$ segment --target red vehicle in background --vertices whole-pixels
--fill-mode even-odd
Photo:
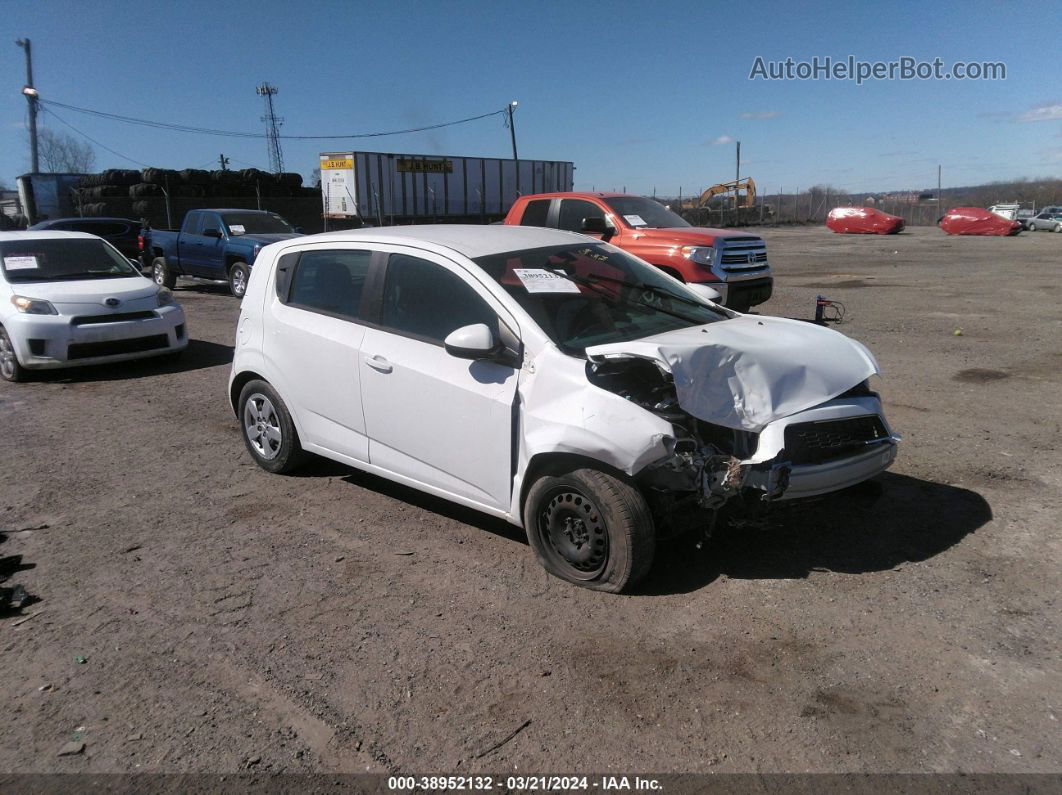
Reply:
[[[834,232],[841,234],[894,234],[903,230],[905,226],[904,219],[870,207],[840,207],[830,210],[826,220],[826,226]]]
[[[939,227],[949,235],[1006,236],[1016,235],[1024,228],[1021,222],[1008,219],[982,208],[955,208],[948,211],[938,222]]]
[[[716,302],[741,312],[768,300],[772,294],[773,282],[764,241],[760,237],[733,230],[693,227],[681,217],[653,199],[625,194],[565,192],[524,196],[517,199],[504,220],[505,224],[555,228],[588,235],[612,244],[663,270]]]

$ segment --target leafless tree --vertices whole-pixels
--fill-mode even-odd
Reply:
[[[86,173],[92,171],[95,166],[96,157],[92,146],[86,142],[80,142],[68,133],[54,131],[47,128],[40,130],[38,137],[39,155],[44,171],[54,173]]]

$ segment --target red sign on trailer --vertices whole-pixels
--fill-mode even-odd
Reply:
[[[839,207],[831,210],[827,217],[826,226],[836,233],[845,234],[894,234],[903,230],[906,222],[900,217],[889,214],[873,208],[861,207]]]

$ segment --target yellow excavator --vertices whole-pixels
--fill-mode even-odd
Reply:
[[[709,202],[714,196],[723,195],[727,197],[725,207],[744,208],[751,208],[755,207],[756,189],[753,178],[743,178],[736,180],[714,185],[708,188],[697,198],[683,202],[683,207],[691,209],[705,208],[709,207]],[[732,204],[730,197],[734,197]]]

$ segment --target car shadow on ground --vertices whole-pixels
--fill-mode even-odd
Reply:
[[[75,383],[126,380],[184,372],[231,364],[233,358],[234,346],[201,340],[192,339],[185,350],[177,357],[164,355],[152,358],[64,369],[32,371],[30,378],[34,381],[49,383]]]
[[[340,463],[314,456],[307,464],[291,475],[295,477],[340,477],[346,483],[384,495],[402,503],[406,503],[494,534],[526,545],[527,541],[523,530],[501,519],[363,471],[352,468]]]
[[[720,527],[702,550],[693,550],[695,538],[686,537],[660,544],[652,572],[637,591],[650,596],[693,592],[723,575],[737,579],[801,579],[816,571],[857,574],[895,569],[906,563],[924,561],[952,547],[992,519],[991,505],[979,494],[971,490],[887,472],[872,481],[814,502],[782,508],[766,528]]]

